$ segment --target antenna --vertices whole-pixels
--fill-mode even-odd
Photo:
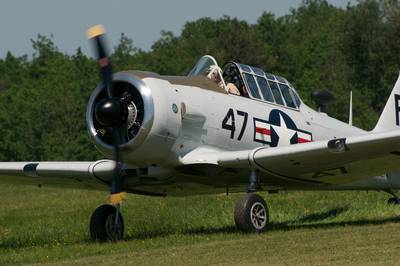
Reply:
[[[349,125],[353,125],[353,119],[352,104],[352,91],[350,91],[350,95],[349,110]]]

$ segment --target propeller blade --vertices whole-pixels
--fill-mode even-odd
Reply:
[[[101,25],[97,25],[88,29],[87,34],[88,38],[92,41],[100,69],[102,79],[107,89],[107,93],[110,100],[113,96],[112,81],[112,70],[110,60],[106,51],[105,32],[105,28]]]
[[[125,194],[121,192],[121,164],[120,151],[119,146],[121,138],[121,132],[119,128],[113,128],[112,131],[113,135],[114,151],[114,159],[116,163],[113,175],[111,186],[111,194],[109,198],[109,202],[112,204],[117,205],[121,203],[125,198]]]
[[[117,128],[113,128],[112,131],[113,136],[114,152],[114,159],[116,163],[115,170],[114,170],[112,182],[111,187],[111,194],[115,194],[121,192],[121,177],[120,179],[121,173],[121,162],[119,146],[121,137],[120,130]]]
[[[118,97],[114,97],[112,78],[113,75],[110,60],[106,51],[105,32],[103,25],[97,25],[90,28],[87,32],[88,38],[92,41],[96,54],[99,65],[100,73],[104,84],[107,90],[108,99],[104,99],[98,102],[95,108],[95,114],[99,122],[111,130],[113,140],[114,152],[114,159],[116,163],[112,178],[111,189],[111,194],[109,198],[109,202],[118,206],[124,198],[124,196],[121,192],[121,158],[119,145],[123,142],[121,134],[127,117],[127,108],[124,104]]]

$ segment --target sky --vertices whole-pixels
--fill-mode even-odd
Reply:
[[[38,34],[53,36],[53,40],[60,51],[73,54],[79,46],[86,54],[91,55],[90,46],[86,37],[86,30],[96,24],[103,24],[107,30],[108,38],[111,47],[117,45],[121,32],[125,33],[129,38],[133,39],[134,45],[145,50],[149,50],[152,44],[159,39],[161,30],[172,31],[175,35],[179,35],[185,23],[203,17],[219,18],[226,14],[254,24],[264,11],[271,12],[277,16],[281,16],[290,13],[290,8],[297,8],[302,0],[249,0],[243,1],[221,0],[203,0],[199,1],[187,0],[112,0],[33,0],[1,0],[0,7],[0,58],[4,58],[8,50],[15,55],[20,56],[26,54],[31,55],[33,51],[30,39],[36,39]],[[341,7],[346,7],[348,2],[354,3],[356,0],[329,0],[331,4]]]

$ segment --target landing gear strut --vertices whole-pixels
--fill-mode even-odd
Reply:
[[[122,239],[124,231],[124,226],[123,219],[118,206],[105,204],[98,207],[93,213],[90,220],[90,235],[93,240],[100,241],[117,241]]]
[[[388,200],[387,203],[390,205],[400,205],[400,199],[396,193],[392,190],[387,190],[384,192],[386,192],[393,196],[393,197]]]

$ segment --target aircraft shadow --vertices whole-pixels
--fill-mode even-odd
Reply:
[[[295,222],[300,223],[314,222],[324,220],[330,218],[335,217],[343,213],[349,209],[349,206],[345,206],[341,207],[333,208],[327,211],[323,212],[313,213],[300,218]]]
[[[400,217],[390,217],[379,219],[363,219],[346,221],[342,221],[322,222],[323,220],[337,216],[350,208],[346,206],[332,209],[325,212],[315,213],[307,215],[295,220],[291,220],[284,222],[276,223],[278,222],[271,222],[268,229],[266,233],[269,231],[289,231],[299,229],[317,229],[330,228],[344,226],[354,226],[375,225],[379,225],[389,223],[400,222]],[[224,226],[226,227],[214,228],[205,228],[193,229],[185,231],[186,234],[197,234],[202,235],[224,233],[233,233],[237,232],[236,226]]]
[[[348,210],[349,206],[344,206],[331,209],[324,212],[314,213],[306,215],[295,220],[291,220],[283,222],[271,222],[269,228],[266,233],[269,231],[289,231],[299,229],[309,229],[330,228],[344,226],[354,226],[377,225],[396,222],[400,222],[400,217],[390,217],[379,219],[364,219],[345,221],[322,222],[327,219],[335,217]],[[216,227],[202,227],[193,229],[189,229],[181,231],[162,231],[164,230],[141,233],[137,233],[126,236],[125,240],[143,240],[152,238],[163,237],[174,234],[182,233],[188,235],[200,235],[223,234],[229,234],[238,232],[237,228],[233,225],[232,226]]]

